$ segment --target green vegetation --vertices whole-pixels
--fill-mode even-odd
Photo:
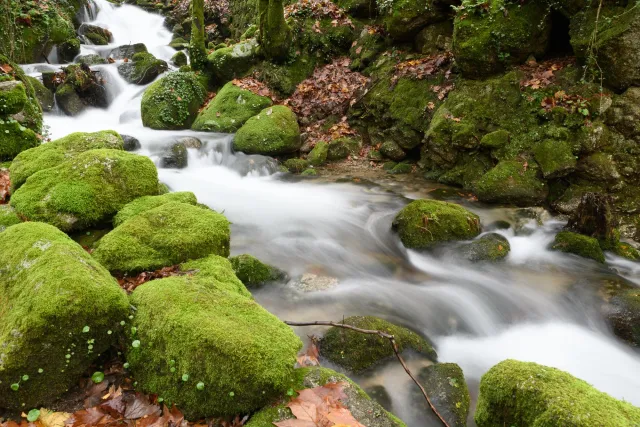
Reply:
[[[287,275],[279,269],[263,263],[256,258],[248,254],[243,254],[229,258],[236,276],[239,278],[246,287],[250,288],[259,286],[271,281],[283,279]]]
[[[138,198],[124,206],[123,208],[118,211],[113,220],[113,225],[117,227],[126,221],[138,215],[139,214],[171,202],[176,202],[188,204],[196,206],[197,202],[196,196],[191,192],[175,192],[154,196],[145,196]]]
[[[300,147],[301,143],[300,138],[300,132],[296,116],[290,109],[284,106],[278,105],[263,110],[257,115],[249,119],[238,131],[235,137],[233,146],[235,151],[241,151],[247,154],[255,154],[274,155],[291,153],[297,151]]]
[[[507,203],[522,206],[536,205],[541,203],[545,200],[548,193],[548,186],[543,181],[538,178],[537,168],[533,165],[525,166],[525,164],[515,160],[513,161],[502,161],[492,169],[485,174],[476,184],[475,188],[478,199],[482,201],[494,203]]]
[[[0,205],[0,232],[4,231],[9,227],[13,225],[18,224],[22,222],[18,216],[15,212],[15,210],[8,205]]]
[[[307,155],[307,159],[311,165],[315,166],[319,166],[326,162],[328,156],[329,146],[326,142],[322,141],[318,141],[309,154]]]
[[[184,129],[189,128],[195,119],[196,115],[206,96],[206,92],[195,73],[189,72],[173,72],[155,82],[145,90],[141,103],[142,119],[144,126],[150,127],[154,129]]]
[[[605,261],[604,255],[597,239],[576,233],[566,231],[562,231],[556,235],[554,244],[552,245],[552,249],[575,254],[579,256],[592,259],[602,263]]]
[[[456,363],[437,363],[424,368],[420,371],[418,377],[430,396],[435,407],[447,422],[449,426],[463,427],[467,426],[467,422],[470,406],[470,396],[462,369]],[[422,394],[418,397],[422,398]]]

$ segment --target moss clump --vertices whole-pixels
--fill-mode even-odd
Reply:
[[[185,53],[181,51],[175,53],[171,59],[172,64],[178,67],[182,66],[187,65],[188,61],[187,57]]]
[[[514,360],[506,360],[491,368],[481,379],[480,390],[475,418],[476,424],[481,427],[512,425],[553,426],[557,425],[583,427],[592,426],[630,426],[640,423],[640,409],[628,403],[617,400],[607,394],[597,390],[587,383],[563,371],[534,363],[522,362]]]
[[[417,200],[410,203],[398,213],[393,222],[393,227],[398,233],[401,240],[405,247],[413,249],[423,249],[432,247],[439,242],[470,239],[476,237],[480,232],[480,221],[477,215],[456,204],[433,200]]]
[[[552,246],[552,249],[575,254],[579,256],[592,259],[602,263],[604,263],[605,260],[603,252],[600,247],[597,239],[572,232],[566,231],[562,231],[556,235],[555,240]]]
[[[356,419],[363,425],[370,427],[406,427],[405,423],[383,408],[366,394],[359,386],[346,376],[327,368],[317,367],[294,369],[294,374],[290,384],[290,389],[294,391],[292,396],[284,396],[273,404],[265,407],[251,416],[245,427],[271,427],[276,422],[293,418],[292,412],[286,405],[292,397],[298,396],[296,391],[322,386],[330,383],[345,382],[343,390],[346,396],[341,401]]]
[[[55,103],[53,93],[47,88],[43,84],[39,79],[30,76],[26,76],[27,80],[29,80],[34,90],[36,98],[41,107],[43,111],[51,111]]]
[[[297,121],[296,115],[288,108],[284,106],[278,105],[263,110],[257,115],[249,119],[236,133],[233,145],[234,150],[252,154],[275,155],[292,153],[298,150],[301,146],[300,135],[300,130]]]
[[[77,244],[56,228],[42,223],[30,222],[12,226],[0,235],[0,263],[4,272],[0,276],[0,345],[2,352],[0,363],[0,406],[14,410],[20,410],[42,404],[50,403],[73,385],[94,359],[114,342],[121,321],[129,314],[129,305],[126,296],[112,277]],[[9,387],[13,384],[20,384],[16,392]],[[22,379],[27,374],[28,380]]]
[[[262,61],[253,68],[259,79],[265,83],[269,88],[275,91],[284,97],[291,95],[296,90],[297,85],[312,75],[316,65],[320,62],[317,57],[303,52],[300,56],[297,56],[292,60],[283,64],[277,64],[267,61]]]
[[[149,53],[136,53],[130,61],[118,65],[118,72],[127,82],[140,85],[145,85],[151,82],[168,69],[168,66],[166,62],[158,59],[153,55]]]
[[[0,205],[0,232],[4,231],[9,227],[13,225],[18,224],[22,222],[18,216],[15,212],[15,210],[8,205]]]
[[[80,153],[94,149],[106,149],[123,150],[123,141],[121,136],[114,131],[101,131],[93,133],[86,133],[80,132],[72,133],[64,137],[34,148],[25,151],[16,156],[10,167],[12,190],[15,191],[32,175],[38,171],[50,168],[69,160]]]
[[[0,65],[6,64],[12,67],[12,74],[14,79],[22,82],[27,97],[27,101],[24,106],[21,112],[24,117],[20,121],[23,126],[33,131],[37,134],[40,134],[42,129],[42,110],[37,100],[35,91],[30,81],[22,69],[18,64],[12,62],[4,55],[0,53]],[[3,117],[0,113],[0,120],[6,120],[9,118]]]
[[[20,153],[24,151],[37,146],[40,142],[36,134],[32,130],[27,128],[16,121],[11,119],[5,120],[0,119],[0,133],[1,137],[0,142],[0,160],[10,160]]]
[[[189,72],[175,72],[169,74],[151,85],[144,92],[141,103],[143,125],[155,129],[184,129],[189,128],[195,119],[196,115],[206,96],[206,92],[195,73]]]
[[[412,172],[412,165],[409,163],[402,162],[393,166],[388,172],[390,174],[394,175],[403,174],[407,174]]]
[[[502,130],[498,130],[484,135],[480,141],[480,145],[481,147],[490,149],[499,148],[508,144],[510,140],[510,135],[508,131]]]
[[[198,115],[192,126],[194,130],[228,133],[234,133],[248,120],[272,104],[271,98],[257,95],[250,91],[239,87],[230,82],[228,82]]]
[[[329,145],[323,141],[319,141],[314,147],[308,155],[307,159],[311,165],[315,166],[319,166],[323,164],[327,159],[329,149]]]
[[[541,204],[545,199],[548,193],[548,188],[543,181],[537,177],[537,169],[531,165],[525,166],[523,162],[515,161],[502,161],[495,167],[486,173],[477,183],[475,189],[476,194],[479,200],[491,203],[507,203],[522,206],[527,206]]]
[[[418,378],[428,392],[433,404],[445,420],[449,426],[463,427],[467,426],[467,421],[470,405],[470,396],[462,369],[456,363],[437,363],[422,369],[419,373]]]
[[[328,146],[327,159],[331,161],[339,160],[347,158],[350,155],[358,153],[361,147],[361,142],[356,139],[346,137],[342,137],[337,139],[330,141]],[[380,154],[377,150],[374,152]],[[383,158],[380,155],[379,159]]]
[[[549,179],[563,177],[569,174],[575,170],[577,162],[576,157],[572,151],[571,145],[567,141],[549,140],[545,140],[536,146],[533,151],[536,162],[540,165],[541,171],[545,179]]]
[[[391,2],[377,2],[378,9],[381,13],[385,27],[390,36],[397,40],[406,41],[413,39],[422,28],[430,24],[446,20],[448,11],[446,6],[440,8],[437,1],[429,0],[398,0]]]
[[[305,159],[293,158],[294,159],[289,159],[284,162],[283,165],[289,172],[294,173],[300,173],[307,169],[310,163]]]
[[[321,355],[336,364],[349,370],[354,373],[358,373],[394,356],[394,352],[387,339],[374,335],[367,335],[337,327],[331,327],[322,339],[320,347]],[[435,361],[437,357],[436,352],[426,340],[410,330],[372,316],[354,316],[345,319],[343,323],[363,329],[372,330],[379,330],[394,335],[400,352],[411,349],[424,355]]]
[[[126,221],[138,215],[139,214],[171,202],[176,202],[183,203],[195,206],[197,202],[196,196],[191,192],[176,192],[153,196],[147,196],[141,197],[125,205],[115,216],[113,220],[113,225],[117,227]]]
[[[247,288],[256,287],[268,282],[282,279],[285,275],[281,270],[263,263],[255,257],[247,254],[243,254],[229,258],[236,275],[243,283]]]
[[[622,339],[635,346],[640,347],[640,291],[637,289],[628,289],[620,292],[611,299],[606,315],[608,321],[614,333]]]
[[[81,45],[80,40],[75,36],[72,37],[62,43],[58,44],[57,48],[57,52],[60,62],[65,63],[73,62],[74,58],[80,53],[80,49]]]
[[[473,262],[480,261],[497,261],[505,258],[508,254],[510,250],[510,245],[507,239],[502,235],[495,233],[489,233],[474,241],[461,247],[460,250],[464,258],[465,258]]]
[[[256,60],[257,56],[258,45],[254,38],[228,47],[218,49],[207,56],[208,70],[215,76],[219,83],[225,83],[235,78],[244,76],[250,69]]]
[[[15,114],[23,110],[24,107],[27,102],[27,97],[24,85],[20,81],[12,80],[0,82],[0,115],[8,115]]]
[[[96,259],[110,271],[129,272],[149,271],[214,254],[224,256],[229,256],[230,238],[229,222],[224,216],[209,209],[178,202],[169,202],[138,214],[123,223],[103,238],[93,254]]]
[[[167,402],[175,403],[189,419],[198,419],[208,416],[222,416],[253,411],[268,403],[273,397],[284,394],[291,385],[296,354],[301,346],[300,341],[290,328],[257,304],[245,289],[236,291],[242,285],[234,275],[229,261],[219,257],[211,257],[181,266],[187,271],[198,266],[196,274],[153,281],[136,289],[131,296],[131,304],[137,308],[133,324],[138,330],[133,338],[139,342],[139,346],[129,348],[127,358],[140,390],[157,394]],[[217,265],[203,268],[203,262]],[[198,390],[197,383],[204,383],[204,388]],[[216,272],[215,281],[208,274]]]
[[[156,194],[158,187],[157,171],[152,161],[146,157],[116,150],[89,150],[74,157],[70,160],[53,167],[36,172],[12,195],[11,204],[20,216],[30,221],[42,221],[56,226],[64,231],[81,230],[106,222],[127,203],[141,196]]]
[[[317,170],[309,168],[309,169],[304,170],[300,175],[303,176],[317,176],[318,174]]]
[[[639,251],[628,243],[619,242],[616,246],[614,250],[615,253],[620,256],[628,259],[634,261],[640,261],[640,251]]]

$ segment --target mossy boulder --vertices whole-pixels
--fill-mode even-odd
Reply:
[[[128,59],[132,58],[135,54],[140,53],[147,53],[148,51],[146,47],[143,43],[134,43],[136,44],[122,45],[111,50],[108,56],[116,60],[121,60]]]
[[[0,205],[0,232],[4,231],[9,227],[13,225],[18,224],[22,222],[18,216],[13,208],[8,205]]]
[[[10,160],[20,153],[31,148],[38,146],[40,142],[35,132],[25,127],[16,121],[11,119],[5,120],[0,119],[0,134],[2,137],[0,140],[0,160]]]
[[[390,159],[395,161],[399,161],[403,160],[406,156],[406,152],[402,148],[401,146],[394,141],[387,141],[382,143],[379,149],[380,153],[384,156]]]
[[[149,271],[214,254],[227,257],[229,255],[230,239],[229,222],[223,215],[204,207],[178,202],[169,202],[142,212],[125,221],[104,237],[93,254],[96,259],[110,271],[121,272],[132,272]]]
[[[149,53],[138,53],[133,56],[131,60],[118,65],[118,71],[125,81],[134,84],[145,85],[153,81],[161,74],[168,70],[168,64],[163,60],[158,59],[153,55]]]
[[[636,289],[625,289],[613,296],[609,302],[606,314],[606,318],[614,333],[620,338],[635,346],[640,347],[640,290]]]
[[[534,148],[533,153],[536,161],[540,167],[542,174],[545,179],[550,179],[564,177],[575,171],[577,163],[576,157],[573,153],[571,145],[568,141],[556,140],[547,139],[543,141]]]
[[[300,173],[307,169],[309,165],[309,163],[306,159],[295,158],[291,159],[287,159],[283,164],[283,165],[289,172],[294,173]]]
[[[412,172],[413,167],[410,163],[404,162],[400,162],[402,163],[395,164],[389,171],[388,169],[388,173],[393,175],[408,174]]]
[[[208,131],[226,133],[234,133],[248,120],[272,104],[271,98],[257,95],[250,91],[239,87],[231,82],[226,84],[198,115],[192,126],[193,130]]]
[[[411,202],[397,214],[393,222],[393,228],[397,231],[404,246],[411,249],[425,249],[430,248],[441,242],[472,239],[480,233],[480,221],[477,215],[456,204],[433,200],[422,199]]]
[[[33,88],[35,93],[36,98],[41,107],[43,111],[47,112],[51,111],[55,103],[54,99],[54,95],[52,91],[45,87],[41,81],[37,78],[29,76],[26,76]]]
[[[63,69],[64,73],[64,82],[55,90],[55,99],[58,105],[66,115],[75,116],[81,113],[88,107],[103,108],[107,108],[110,100],[105,86],[101,79],[100,73],[92,70],[87,66],[83,64],[71,64]]]
[[[311,165],[315,166],[319,166],[326,162],[328,156],[329,146],[326,142],[322,141],[318,141],[309,154],[307,155],[307,159]]]
[[[522,4],[505,0],[497,0],[489,3],[487,8],[478,6],[469,10],[460,8],[454,21],[453,52],[456,58],[456,62],[465,76],[478,77],[489,75],[500,71],[511,64],[523,63],[531,54],[538,57],[544,54],[548,46],[551,28],[551,19],[545,2],[529,2]]]
[[[11,204],[19,215],[29,221],[42,221],[56,226],[64,231],[81,230],[109,221],[116,212],[129,202],[141,196],[157,194],[158,188],[157,169],[149,158],[117,150],[100,149],[84,152],[61,164],[36,172],[12,195]]]
[[[155,129],[186,129],[190,127],[206,97],[206,92],[195,73],[189,72],[173,72],[155,82],[145,90],[141,103],[142,120],[144,125]]]
[[[124,206],[123,208],[118,211],[113,220],[113,225],[117,227],[132,218],[139,214],[171,202],[177,202],[196,206],[197,202],[196,196],[191,192],[175,192],[154,196],[145,196],[138,198]]]
[[[535,425],[544,426],[569,425],[578,427],[597,426],[611,427],[616,426],[630,426],[640,423],[640,409],[628,403],[613,398],[607,394],[599,391],[584,381],[560,370],[534,363],[511,360],[506,360],[491,368],[482,378],[480,384],[480,392],[474,420],[479,427],[487,427],[511,425]]]
[[[548,194],[548,187],[542,179],[538,178],[538,171],[535,165],[528,164],[515,160],[510,161],[501,161],[495,167],[489,171],[476,183],[475,192],[479,200],[484,202],[513,204],[519,206],[528,206],[541,204],[546,198]]]
[[[361,142],[357,139],[345,137],[343,137],[330,141],[328,145],[327,159],[331,161],[346,159],[349,155],[356,154],[360,151],[361,146]],[[378,154],[380,153],[376,151]]]
[[[267,404],[272,398],[284,394],[291,386],[297,351],[301,348],[301,342],[290,328],[257,304],[235,276],[228,260],[215,256],[181,265],[187,275],[152,281],[136,289],[131,296],[131,303],[136,309],[133,325],[138,331],[131,338],[136,343],[128,349],[127,358],[140,390],[156,394],[168,402],[175,403],[188,419],[199,419],[208,416],[224,416],[253,411]]]
[[[187,65],[188,61],[187,57],[185,53],[181,51],[175,53],[171,59],[171,63],[176,66],[179,67],[186,65]]]
[[[508,144],[510,140],[510,132],[503,130],[496,130],[498,131],[491,132],[483,136],[480,141],[480,146],[484,148],[493,149],[499,148],[504,146]]]
[[[382,18],[387,33],[393,38],[399,41],[409,41],[413,40],[419,31],[427,25],[447,20],[450,12],[448,2],[442,2],[431,0],[398,0],[391,2],[379,2],[377,6]]]
[[[552,249],[575,254],[582,257],[592,259],[602,263],[605,261],[604,255],[597,239],[576,233],[567,231],[562,231],[556,235],[555,240],[552,246]]]
[[[0,123],[10,121],[18,121],[20,125],[29,129],[35,132],[35,134],[40,134],[42,130],[42,109],[39,105],[35,90],[30,80],[19,65],[9,60],[8,57],[0,53],[0,65],[11,67],[11,72],[2,75],[1,80],[6,84],[7,81],[18,81],[22,83],[27,99],[21,111],[20,111],[12,117],[7,117],[4,113],[0,113]],[[6,137],[5,129],[0,129],[1,134]],[[0,148],[4,142],[0,140]],[[16,83],[10,83],[9,86],[13,86]],[[15,89],[8,91],[14,93]],[[7,108],[10,106],[7,103]]]
[[[258,45],[255,39],[250,39],[228,47],[217,49],[207,56],[208,68],[220,83],[227,82],[237,77],[241,77],[246,74],[257,59]]]
[[[436,363],[420,370],[418,378],[427,391],[433,404],[440,414],[445,420],[450,427],[466,427],[470,406],[470,396],[462,369],[456,363]],[[423,400],[422,394],[418,393],[420,399]],[[427,411],[426,404],[423,405]]]
[[[243,254],[229,258],[236,276],[241,280],[246,287],[250,288],[259,286],[271,281],[279,280],[285,277],[287,275],[282,271],[269,265],[263,263],[256,258],[248,254]]]
[[[71,63],[78,54],[80,54],[81,48],[81,44],[79,39],[75,36],[72,37],[57,45],[57,51],[58,59],[60,63]]]
[[[304,176],[316,176],[318,175],[318,171],[315,169],[309,168],[305,170],[299,175]]]
[[[0,313],[0,407],[18,411],[52,402],[74,384],[95,358],[110,347],[121,328],[118,324],[127,318],[130,309],[127,298],[114,279],[77,244],[62,232],[47,224],[30,222],[12,226],[3,232],[0,239],[0,263],[4,272],[0,276],[0,298],[3,308]]]
[[[85,23],[84,23],[79,26],[77,33],[85,38],[85,42],[88,41],[86,44],[100,45],[107,45],[111,42],[113,37],[111,31],[108,30],[99,26]]]
[[[466,259],[473,262],[482,261],[497,261],[505,258],[508,254],[510,250],[510,245],[508,240],[503,236],[497,233],[489,233],[470,243],[463,245],[459,250],[462,256]]]
[[[333,363],[345,368],[354,373],[359,373],[395,356],[388,339],[373,335],[369,335],[338,327],[331,327],[322,338],[319,348],[321,356],[325,357]],[[358,328],[370,330],[379,330],[394,335],[398,348],[400,352],[411,349],[435,361],[437,354],[430,344],[423,338],[411,330],[391,323],[382,319],[371,316],[352,316],[341,322]]]
[[[330,383],[344,383],[343,390],[346,396],[340,402],[345,406],[358,422],[369,427],[406,427],[405,423],[389,412],[365,393],[356,383],[344,375],[327,368],[319,367],[294,369],[294,376],[291,381],[291,388],[295,393],[291,396],[283,396],[275,403],[264,408],[252,415],[245,427],[272,427],[273,423],[295,418],[290,409],[286,406],[290,399],[294,398],[299,390],[324,386]]]
[[[9,115],[17,113],[23,110],[24,107],[27,102],[27,97],[25,87],[21,81],[16,80],[0,81],[0,115]]]
[[[301,144],[300,135],[300,130],[297,121],[296,115],[288,108],[284,106],[279,105],[266,108],[258,114],[247,121],[238,131],[235,136],[233,146],[234,150],[250,154],[276,155],[292,153],[300,149]]]
[[[56,166],[85,151],[96,149],[104,149],[123,150],[123,141],[120,135],[114,131],[107,130],[93,133],[76,132],[37,147],[21,152],[13,161],[10,168],[12,191],[15,191],[23,185],[30,176],[39,171]]]

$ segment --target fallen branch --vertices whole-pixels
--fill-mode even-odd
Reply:
[[[377,335],[382,338],[388,339],[395,355],[401,364],[405,371],[413,381],[420,389],[426,401],[431,409],[445,427],[449,427],[448,424],[434,406],[431,401],[426,391],[409,369],[399,352],[397,344],[394,335],[383,332],[384,331],[362,329],[346,324],[329,321],[299,322],[285,321],[283,322],[290,326],[330,326],[342,328],[365,334],[373,335]]]

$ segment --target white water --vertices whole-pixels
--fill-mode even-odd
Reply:
[[[608,330],[598,310],[599,302],[587,291],[597,288],[603,280],[624,277],[640,285],[639,265],[608,255],[608,267],[545,249],[563,223],[551,220],[540,226],[534,223],[500,232],[510,240],[511,252],[504,264],[468,264],[455,259],[446,251],[429,255],[404,250],[389,228],[394,214],[407,202],[403,196],[420,197],[410,189],[389,193],[385,188],[347,184],[331,184],[272,174],[275,169],[269,158],[232,153],[231,136],[181,131],[154,131],[141,126],[139,103],[144,87],[126,84],[118,75],[115,64],[95,67],[104,72],[112,102],[107,110],[92,109],[73,119],[56,113],[45,116],[53,139],[72,132],[110,129],[139,138],[142,145],[141,153],[157,161],[159,153],[179,136],[196,136],[206,143],[201,150],[189,150],[189,167],[182,170],[159,169],[160,178],[174,191],[192,190],[200,201],[225,214],[233,223],[232,252],[251,253],[287,271],[293,277],[307,272],[339,278],[336,288],[319,292],[303,292],[284,282],[254,293],[259,302],[284,320],[337,320],[355,314],[376,315],[415,328],[434,342],[441,360],[460,363],[474,395],[481,375],[494,364],[507,358],[538,362],[566,370],[614,396],[640,405],[640,354],[616,340]],[[172,34],[162,26],[162,18],[128,5],[117,7],[104,0],[96,0],[99,11],[94,22],[112,30],[116,41],[108,47],[83,46],[83,53],[96,52],[105,56],[116,45],[143,42],[157,56],[168,61],[175,51],[167,46]],[[393,410],[413,427],[426,424],[409,401],[411,383],[397,365],[391,362],[370,376],[357,379],[365,385],[373,381],[383,384],[392,396]],[[468,205],[480,215],[485,226],[495,220],[514,217],[514,211]],[[33,75],[51,66],[39,64],[24,67]],[[301,337],[323,330],[297,329]]]

